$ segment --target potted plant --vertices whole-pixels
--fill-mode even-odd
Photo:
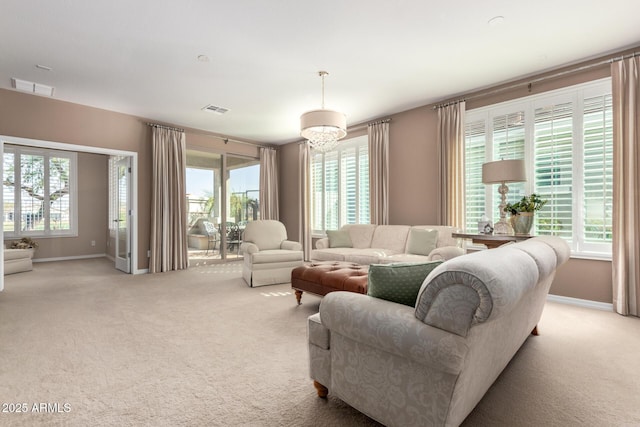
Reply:
[[[533,224],[534,213],[542,208],[547,202],[547,200],[542,200],[539,195],[533,193],[529,196],[524,196],[520,201],[513,203],[508,203],[505,208],[506,211],[511,213],[510,221],[516,235],[517,234],[529,234],[531,228]]]
[[[10,249],[33,249],[34,252],[37,247],[38,247],[38,243],[34,240],[29,237],[22,237],[20,240],[16,240],[11,242],[10,247]]]

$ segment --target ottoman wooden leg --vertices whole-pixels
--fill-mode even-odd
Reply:
[[[301,299],[303,292],[299,290],[295,290],[295,294],[298,305],[302,304],[301,303]]]
[[[314,380],[314,386],[316,389],[319,397],[322,398],[327,398],[328,393],[328,389],[325,386]]]
[[[533,329],[531,333],[532,335],[537,336],[539,335],[538,329],[537,326],[537,324]]]

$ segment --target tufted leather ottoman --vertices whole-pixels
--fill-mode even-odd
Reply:
[[[293,269],[291,275],[291,283],[294,290],[298,304],[301,304],[302,292],[308,292],[316,295],[323,296],[330,292],[337,291],[348,291],[366,294],[367,290],[368,266],[349,262],[333,261],[316,261]]]

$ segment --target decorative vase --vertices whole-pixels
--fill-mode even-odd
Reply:
[[[525,235],[529,234],[533,224],[534,216],[534,212],[519,212],[519,213],[510,217],[511,224],[515,234]]]

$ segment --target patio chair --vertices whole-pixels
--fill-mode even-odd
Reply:
[[[208,237],[207,249],[204,256],[208,255],[208,250],[215,250],[216,246],[220,239],[220,236],[214,225],[210,222],[204,220],[202,223],[205,229],[205,231]]]

